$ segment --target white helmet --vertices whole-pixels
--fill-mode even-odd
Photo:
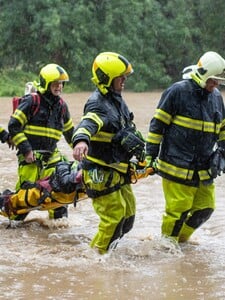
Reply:
[[[197,84],[203,88],[206,86],[206,81],[210,78],[215,79],[219,81],[219,84],[221,84],[225,85],[225,61],[218,53],[211,51],[209,51],[204,54],[199,60],[197,64],[198,65],[192,65],[183,69],[182,74],[183,79],[188,79],[192,78]]]
[[[28,94],[35,93],[37,91],[34,85],[33,86],[33,82],[27,82],[25,85],[25,90],[24,94],[27,95]]]

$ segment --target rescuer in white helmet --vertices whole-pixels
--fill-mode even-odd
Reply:
[[[223,99],[220,92],[217,88],[219,84],[225,84],[225,79],[224,75],[225,67],[225,60],[216,52],[209,51],[200,57],[197,64],[186,67],[183,71],[183,80],[175,83],[165,90],[162,95],[153,118],[150,123],[146,149],[146,161],[148,165],[156,164],[157,170],[157,174],[162,177],[162,182],[165,199],[165,213],[163,214],[161,232],[163,237],[172,242],[177,246],[179,242],[186,242],[194,232],[198,228],[209,219],[215,208],[215,188],[213,179],[224,171],[225,133],[225,109]]]

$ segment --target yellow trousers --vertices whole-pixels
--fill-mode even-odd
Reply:
[[[174,182],[163,178],[162,183],[165,200],[165,212],[163,216],[161,231],[163,236],[168,236],[172,237],[178,241],[183,242],[187,241],[196,229],[200,227],[203,223],[207,221],[213,212],[215,208],[215,187],[214,183],[207,185],[203,185],[201,182],[199,187],[193,187]]]
[[[18,157],[19,166],[18,167],[18,177],[19,177],[18,181],[16,185],[16,192],[20,189],[22,184],[26,181],[33,182],[33,183],[40,179],[44,178],[49,176],[54,172],[56,164],[61,161],[65,161],[65,157],[63,157],[61,153],[56,148],[55,150],[50,156],[47,161],[43,161],[43,155],[40,154],[35,152],[36,161],[27,165],[24,161],[24,157],[21,153]]]
[[[83,177],[86,186],[93,191],[96,191],[99,195],[102,191],[104,195],[93,198],[93,207],[100,219],[97,233],[94,237],[90,244],[91,247],[97,248],[100,253],[103,254],[108,251],[113,242],[119,239],[133,227],[136,209],[136,200],[130,184],[124,184],[124,177],[115,171],[109,170],[98,169],[96,174],[93,176],[93,170],[83,170]],[[112,191],[114,187],[118,187],[113,191]]]

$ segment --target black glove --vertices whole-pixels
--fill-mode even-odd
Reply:
[[[222,148],[220,147],[215,150],[215,151],[212,155],[210,161],[210,166],[209,173],[212,178],[216,178],[216,177],[221,175],[221,172],[225,173],[225,150]]]
[[[10,137],[8,132],[5,130],[3,130],[0,135],[1,142],[4,143],[8,141]]]
[[[56,168],[54,172],[50,177],[49,182],[49,183],[53,190],[53,191],[58,192],[62,192],[66,194],[68,194],[74,192],[76,188],[76,177],[77,171],[73,169],[71,169],[71,164],[67,162],[61,162],[56,165]]]
[[[144,161],[145,155],[145,142],[140,132],[135,130],[136,129],[132,127],[128,127],[121,130],[113,137],[112,141],[116,143],[120,143],[123,149],[132,156],[134,155],[140,162]]]

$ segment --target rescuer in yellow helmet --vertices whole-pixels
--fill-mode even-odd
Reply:
[[[57,64],[51,63],[43,67],[40,71],[39,78],[39,82],[33,82],[37,92],[25,95],[21,99],[17,108],[12,115],[10,119],[8,128],[13,141],[18,150],[17,156],[19,165],[18,170],[18,181],[16,187],[17,192],[20,188],[24,181],[34,182],[49,175],[54,171],[56,163],[65,160],[64,156],[58,151],[57,144],[63,135],[69,145],[72,146],[71,141],[74,127],[67,104],[60,96],[62,92],[65,82],[69,82],[69,77],[65,69]],[[67,207],[62,207],[48,213],[50,218],[60,218],[67,215]]]
[[[129,61],[120,54],[112,52],[102,52],[94,60],[92,68],[92,80],[97,88],[90,97],[85,105],[83,117],[77,127],[73,136],[73,155],[76,160],[82,161],[82,166],[83,178],[87,195],[93,199],[93,206],[100,219],[98,230],[90,245],[102,254],[106,253],[110,249],[115,249],[119,239],[132,228],[134,222],[136,209],[135,198],[130,183],[129,165],[131,157],[135,156],[138,160],[143,161],[144,157],[144,141],[139,131],[137,131],[133,121],[133,113],[131,113],[121,95],[124,88],[127,76],[133,73],[132,67]]]

